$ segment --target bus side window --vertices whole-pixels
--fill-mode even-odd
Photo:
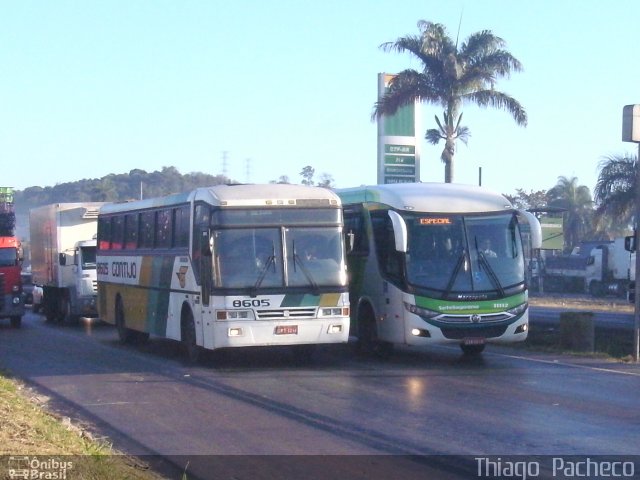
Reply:
[[[351,208],[345,210],[344,215],[344,222],[345,242],[347,249],[347,254],[363,255],[364,256],[368,255],[368,240],[364,226],[363,211],[360,207],[359,209],[349,207]]]

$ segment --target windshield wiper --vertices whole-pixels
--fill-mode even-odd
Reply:
[[[450,294],[456,279],[460,271],[466,260],[466,252],[467,251],[463,250],[458,259],[456,263],[453,271],[445,289],[445,297],[448,297]]]
[[[500,281],[497,275],[486,258],[484,254],[478,247],[477,241],[477,237],[475,237],[475,246],[479,262],[479,265],[485,269],[487,273],[489,278],[498,291],[501,297],[504,297],[505,293]]]
[[[256,282],[251,290],[251,296],[256,296],[257,291],[261,285],[263,281],[270,266],[274,264],[274,272],[275,270],[275,261],[276,257],[275,250],[275,245],[272,241],[272,252],[267,258],[267,260],[260,272],[258,278]]]
[[[313,292],[316,295],[318,291],[318,286],[313,277],[311,273],[306,267],[296,252],[295,243],[294,241],[292,244],[293,251],[292,254],[294,261],[294,271],[296,265],[298,265],[306,278],[312,286]]]

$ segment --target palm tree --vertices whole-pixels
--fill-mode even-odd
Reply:
[[[599,165],[600,170],[594,193],[597,206],[596,213],[597,224],[599,229],[604,229],[608,226],[614,226],[619,231],[624,231],[631,223],[635,217],[638,161],[637,156],[626,154],[622,156],[616,155],[603,158]]]
[[[461,125],[462,107],[465,102],[476,104],[481,107],[491,107],[506,110],[511,114],[518,125],[527,126],[527,115],[520,103],[505,93],[493,89],[497,79],[509,75],[511,71],[521,71],[522,67],[519,61],[504,49],[505,42],[487,29],[471,35],[460,47],[448,35],[443,25],[422,20],[417,23],[421,35],[404,36],[395,41],[382,44],[381,48],[386,51],[408,52],[422,62],[422,71],[407,69],[400,72],[392,80],[386,93],[375,103],[372,118],[377,119],[384,115],[393,115],[401,107],[418,101],[443,106],[444,112],[441,119],[436,115],[437,129],[429,129],[424,137],[434,146],[444,139],[445,146],[440,158],[445,165],[445,183],[453,182],[453,162],[457,139],[467,143],[470,132],[468,128]]]
[[[563,229],[565,237],[565,245],[569,248],[573,247],[581,240],[583,240],[593,233],[593,202],[589,188],[583,185],[578,185],[578,179],[575,177],[569,178],[560,176],[556,185],[547,192],[548,206],[566,209],[563,221]]]

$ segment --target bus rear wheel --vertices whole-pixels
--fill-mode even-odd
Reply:
[[[119,297],[116,301],[115,314],[115,321],[119,339],[121,344],[126,344],[133,343],[134,339],[135,333],[134,331],[126,327],[124,309],[122,301]]]

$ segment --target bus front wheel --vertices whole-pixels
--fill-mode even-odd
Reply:
[[[371,307],[367,305],[362,307],[358,315],[358,350],[363,353],[367,354],[371,354],[378,358],[385,359],[389,357],[393,350],[393,343],[382,341],[378,337],[374,313]]]
[[[486,345],[482,344],[478,344],[470,345],[461,344],[460,346],[464,355],[471,356],[476,356],[482,353]]]
[[[187,309],[183,314],[181,333],[181,340],[189,363],[194,364],[200,360],[201,349],[197,344],[197,340],[195,327],[195,323],[192,312]]]

